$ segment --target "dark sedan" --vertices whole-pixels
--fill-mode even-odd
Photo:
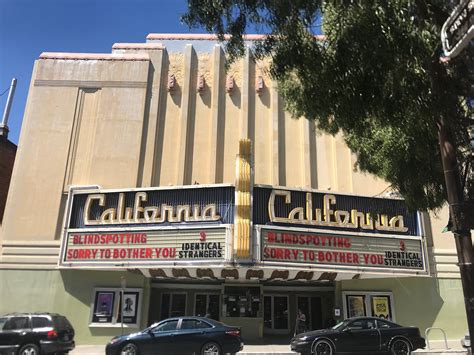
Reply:
[[[303,354],[324,355],[347,354],[355,353],[364,354],[389,353],[396,355],[410,354],[413,350],[425,347],[425,340],[420,335],[419,329],[415,327],[405,327],[383,319],[371,317],[361,317],[359,318],[351,318],[344,321],[329,329],[318,330],[299,334],[291,340],[291,350]]]
[[[167,354],[171,355],[192,354],[220,355],[226,353],[236,353],[243,349],[243,342],[241,337],[239,328],[233,327],[211,319],[198,317],[181,317],[179,318],[172,318],[161,321],[137,333],[115,337],[106,345],[106,355],[130,355]]]

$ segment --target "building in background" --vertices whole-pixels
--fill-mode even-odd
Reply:
[[[226,71],[224,52],[213,36],[149,34],[145,44],[114,44],[111,54],[43,53],[35,63],[11,188],[1,232],[0,277],[0,298],[16,301],[0,303],[0,312],[49,310],[66,314],[76,328],[78,343],[101,344],[120,331],[122,317],[128,332],[164,318],[182,315],[205,315],[243,328],[244,340],[270,334],[293,335],[297,310],[305,312],[308,329],[322,328],[350,316],[373,315],[424,328],[441,326],[453,340],[462,337],[467,326],[460,278],[453,238],[441,232],[448,218],[445,210],[436,216],[407,210],[402,200],[386,195],[387,183],[354,169],[355,159],[341,138],[320,134],[311,121],[290,119],[266,70],[268,62],[254,62],[250,52]],[[249,36],[247,40],[258,40],[259,36]]]
[[[11,176],[15,159],[17,148],[15,144],[8,140],[6,136],[0,134],[0,224],[2,224],[3,216],[6,202],[8,194],[8,190],[10,185]]]

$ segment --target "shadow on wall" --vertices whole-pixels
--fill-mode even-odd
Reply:
[[[89,327],[91,307],[94,288],[120,288],[121,280],[121,276],[126,277],[127,287],[132,288],[145,288],[146,279],[143,275],[130,272],[113,271],[60,270],[61,276],[64,286],[65,293],[70,296],[65,298],[64,294],[57,295],[63,299],[69,299],[64,307],[69,309],[65,314],[70,320],[76,331],[77,342],[79,346],[82,339],[86,339],[90,342],[90,336],[98,337],[95,340],[103,345],[103,337],[109,338],[120,333],[120,327],[116,328],[96,327]],[[146,302],[147,298],[144,291],[142,302],[142,321],[146,314]],[[80,302],[79,305],[74,306],[74,302],[71,297]],[[126,330],[127,334],[136,330],[136,328]]]

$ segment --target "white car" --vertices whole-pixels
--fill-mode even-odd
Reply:
[[[467,334],[461,339],[461,345],[465,348],[469,348],[471,346],[470,337],[469,333],[465,333]]]

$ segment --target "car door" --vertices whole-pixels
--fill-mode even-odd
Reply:
[[[347,324],[338,337],[337,345],[337,352],[346,353],[366,353],[364,354],[374,353],[380,351],[380,337],[379,332],[376,327],[375,319],[360,318],[352,321]]]
[[[388,351],[390,342],[391,339],[396,335],[397,331],[398,325],[378,319],[377,322],[377,327],[380,333],[381,339],[381,349],[384,351]]]
[[[27,341],[30,340],[31,336],[30,321],[29,316],[14,316],[12,317],[7,317],[7,319],[1,318],[5,321],[2,321],[3,325],[0,331],[0,345],[6,347],[12,345],[18,345]]]
[[[202,346],[209,341],[213,341],[210,331],[213,327],[208,323],[199,319],[183,318],[180,327],[174,335],[174,341],[175,345],[174,348],[177,352],[177,354],[185,354],[200,353]]]
[[[173,336],[177,329],[179,319],[171,319],[160,322],[156,327],[149,329],[147,333],[140,339],[140,343],[139,345],[141,350],[140,355],[159,355],[164,354],[168,355],[179,354],[175,352],[173,341]]]

